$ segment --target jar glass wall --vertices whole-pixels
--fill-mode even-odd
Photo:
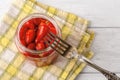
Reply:
[[[35,14],[32,14],[26,17],[22,20],[18,26],[16,33],[15,40],[16,45],[20,52],[26,56],[26,58],[27,58],[35,62],[37,66],[43,66],[48,65],[55,61],[55,60],[58,56],[58,54],[49,46],[41,50],[31,49],[27,47],[21,43],[21,36],[23,37],[26,35],[20,35],[21,30],[24,24],[29,21],[31,20],[31,22],[33,18],[34,19],[40,18],[44,20],[49,21],[54,27],[56,31],[56,35],[60,37],[61,37],[61,33],[59,28],[57,24],[54,19],[46,15],[38,13],[33,13]],[[37,27],[39,26],[36,26],[37,23],[34,21],[35,23],[35,26]],[[24,28],[22,34],[25,32],[26,34],[26,31],[24,31]],[[35,34],[37,34],[37,31],[35,31]],[[31,36],[34,34],[30,34]],[[45,55],[47,56],[42,56]],[[39,22],[38,20],[37,22]],[[44,40],[43,41],[44,43]]]

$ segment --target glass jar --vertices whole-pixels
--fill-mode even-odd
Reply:
[[[20,37],[19,33],[20,35],[20,30],[24,23],[34,18],[40,18],[50,21],[54,26],[56,30],[57,34],[57,36],[61,37],[61,33],[59,28],[57,24],[54,19],[46,15],[38,13],[33,13],[35,14],[32,14],[24,18],[19,24],[16,32],[15,41],[16,45],[20,52],[26,56],[26,58],[27,58],[35,62],[37,66],[43,66],[48,65],[54,62],[55,60],[56,58],[57,60],[58,54],[49,46],[46,48],[42,50],[32,50],[28,48],[22,44],[21,45]],[[42,57],[40,55],[44,54],[42,53],[46,54],[44,53],[49,53],[49,55]]]

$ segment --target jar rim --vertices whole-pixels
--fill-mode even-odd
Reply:
[[[19,44],[20,47],[26,51],[31,53],[32,54],[37,55],[42,53],[46,51],[48,51],[52,49],[50,46],[42,50],[32,50],[28,48],[21,44],[19,32],[23,24],[29,20],[33,18],[41,18],[45,19],[49,21],[53,24],[56,29],[57,33],[58,36],[61,37],[61,32],[60,28],[56,22],[53,18],[47,15],[39,13],[35,13],[31,14],[22,19],[19,24],[17,28],[18,31],[16,33],[17,36],[14,38],[16,38],[15,41],[16,39],[15,43],[16,41],[18,45]]]

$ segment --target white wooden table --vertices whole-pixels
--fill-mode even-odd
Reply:
[[[95,39],[92,46],[92,49],[95,53],[95,55],[93,59],[91,60],[100,66],[111,71],[117,73],[120,77],[120,0],[37,0],[39,1],[46,4],[57,7],[58,8],[74,13],[91,21],[91,26],[90,24],[89,28],[95,31],[96,35]],[[106,80],[106,78],[97,71],[87,66],[83,72],[78,76],[76,80]],[[8,8],[4,5],[6,4],[7,6],[11,1],[9,0],[5,0],[7,1],[0,1],[0,17],[7,9]]]

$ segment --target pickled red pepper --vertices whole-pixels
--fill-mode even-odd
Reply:
[[[45,19],[41,18],[32,18],[32,19],[24,23],[20,30],[19,35],[20,36],[20,40],[21,44],[28,48],[28,49],[35,50],[42,50],[48,47],[48,45],[46,45],[43,39],[48,32],[49,31],[50,31],[56,35],[57,33],[57,32],[53,24],[49,21]],[[26,52],[24,53],[26,56],[37,57],[44,57],[49,55],[54,51],[52,50],[50,51],[46,53],[46,52],[39,55],[33,55]]]

